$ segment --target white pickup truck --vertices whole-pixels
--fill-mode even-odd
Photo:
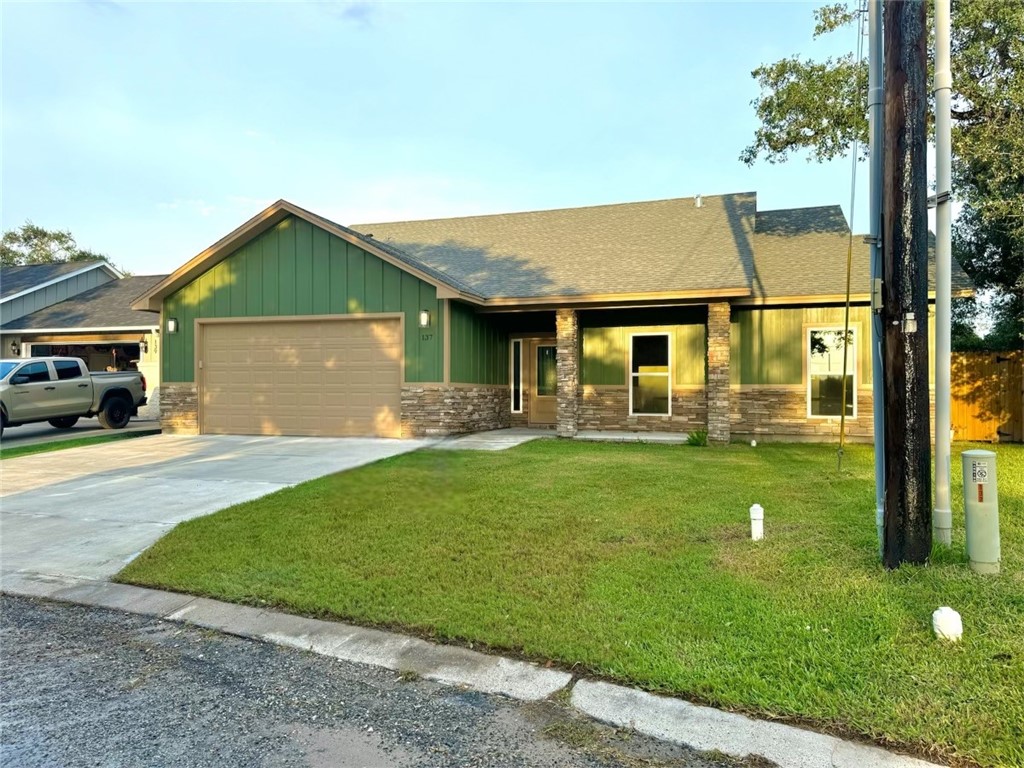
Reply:
[[[2,413],[1,435],[5,428],[30,423],[47,421],[57,429],[70,429],[82,417],[97,416],[101,426],[107,429],[122,429],[138,412],[138,408],[146,403],[144,375],[136,371],[91,373],[79,358],[36,357],[0,360],[0,409]]]

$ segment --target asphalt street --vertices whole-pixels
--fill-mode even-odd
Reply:
[[[556,702],[524,703],[450,687],[374,667],[347,663],[304,652],[114,611],[5,596],[0,599],[0,765],[75,768],[79,766],[241,766],[350,768],[452,766],[728,768],[769,764],[760,760],[750,763],[704,754],[598,724]]]

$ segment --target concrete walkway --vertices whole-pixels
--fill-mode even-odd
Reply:
[[[13,595],[44,598],[124,611],[202,627],[275,644],[292,647],[351,662],[370,664],[448,684],[533,702],[565,692],[572,707],[593,718],[663,740],[741,757],[760,755],[784,768],[924,768],[931,763],[791,726],[751,718],[598,681],[576,680],[564,671],[390,633],[145,588],[29,573],[7,572],[0,574],[0,591]]]
[[[7,459],[0,463],[0,561],[5,569],[57,574],[95,579],[107,579],[176,524],[309,480],[428,446],[431,441],[371,439],[157,435]]]
[[[472,450],[501,451],[537,439],[557,437],[554,429],[534,428],[507,428],[474,433],[446,438],[433,447],[448,450]],[[621,442],[638,442],[668,444],[686,444],[688,437],[686,433],[654,432],[638,432],[607,430],[585,430],[577,433],[574,439],[586,441]]]
[[[473,433],[447,438],[432,447],[447,450],[470,450],[499,451],[508,449],[536,439],[555,437],[555,430],[522,428],[509,428]]]

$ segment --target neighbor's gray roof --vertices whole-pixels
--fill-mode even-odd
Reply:
[[[760,212],[757,214],[754,240],[754,268],[752,279],[753,296],[763,298],[790,296],[836,296],[846,294],[846,269],[850,230],[839,205]],[[853,257],[851,275],[851,294],[869,294],[870,284],[869,245],[865,243],[863,234],[853,237]],[[974,286],[954,258],[952,265],[952,287],[954,291],[972,290]],[[934,250],[929,248],[929,290],[934,290]]]
[[[86,268],[107,263],[96,259],[95,261],[79,261],[56,263],[9,266],[0,267],[0,298],[5,299],[10,296],[51,281],[62,276],[86,269]]]
[[[753,259],[751,245],[756,209],[754,192],[703,197],[699,209],[691,198],[460,218],[354,225],[354,229],[424,265],[485,298],[536,298],[616,293],[749,291]]]
[[[22,317],[11,320],[3,326],[4,330],[10,329],[103,328],[147,328],[159,325],[159,315],[153,312],[130,309],[131,302],[167,276],[165,275],[129,277],[110,281],[83,292],[63,301]]]

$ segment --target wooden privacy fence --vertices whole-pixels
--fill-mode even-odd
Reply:
[[[951,385],[951,417],[954,441],[1024,442],[1024,351],[1008,352],[954,352],[952,356]]]

